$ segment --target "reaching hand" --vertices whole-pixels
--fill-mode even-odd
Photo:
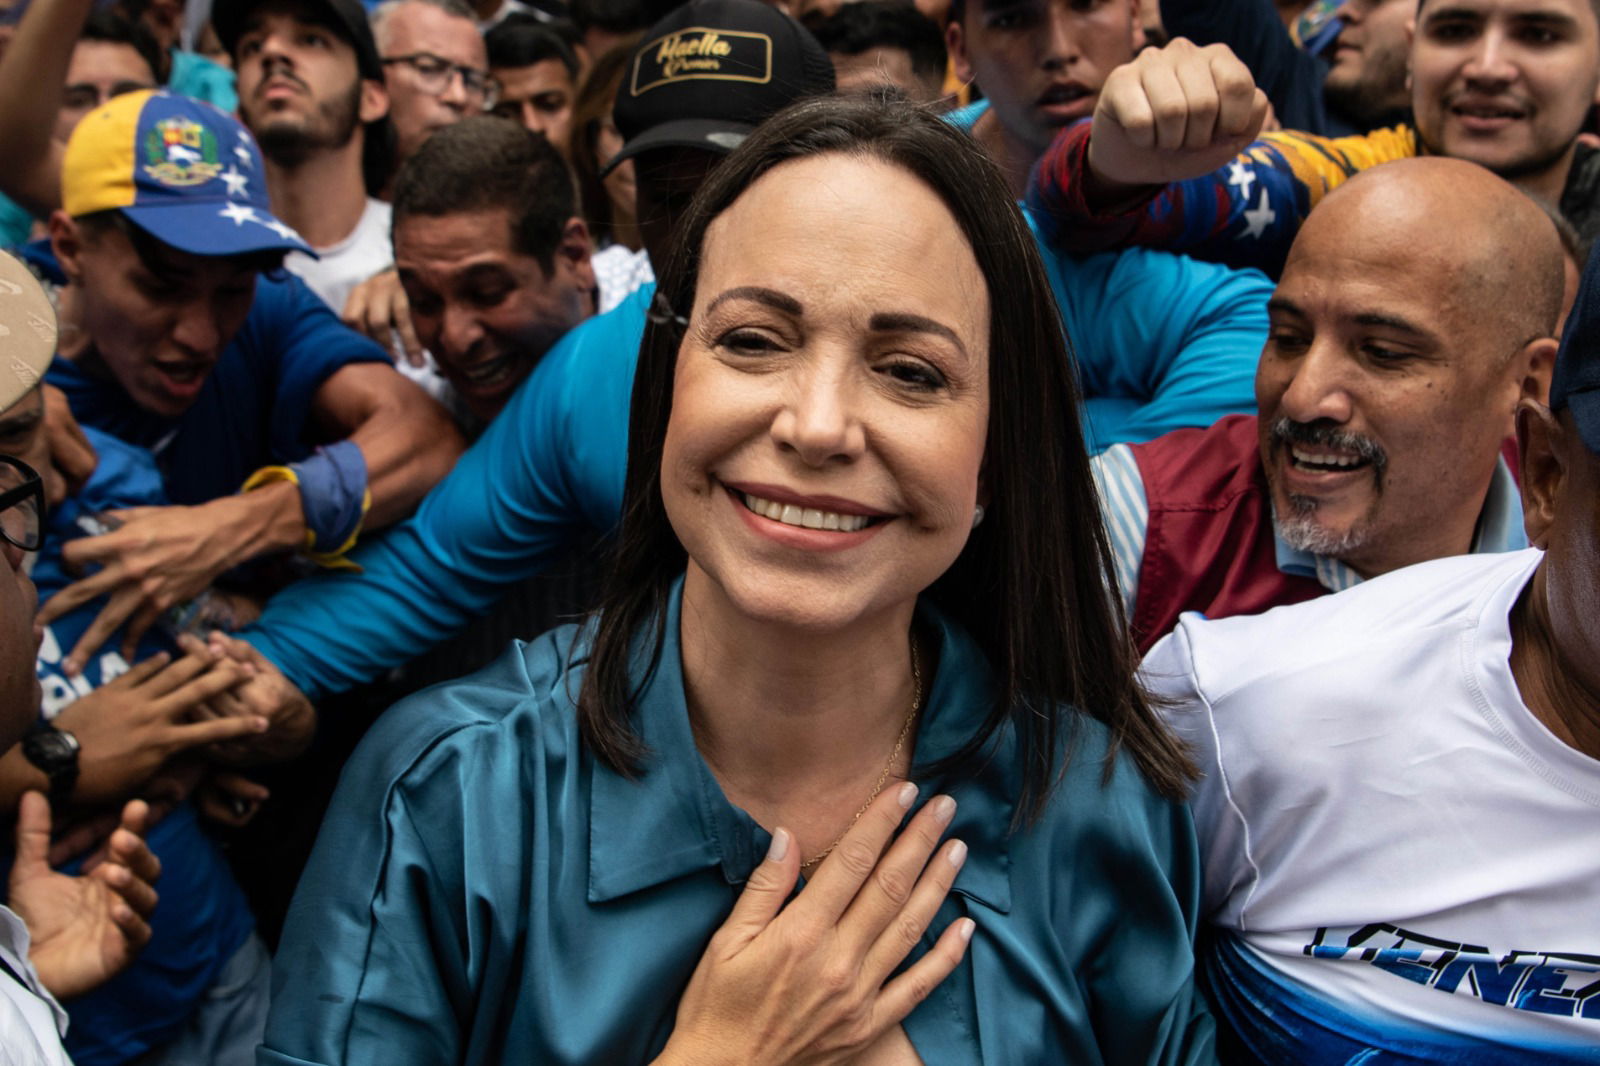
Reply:
[[[415,331],[407,297],[395,270],[391,269],[371,277],[354,288],[347,299],[341,318],[345,325],[367,335],[395,356],[397,362],[401,356],[414,367],[425,366],[424,347]],[[400,345],[400,351],[393,350],[396,336]]]
[[[42,607],[38,617],[45,625],[103,594],[110,599],[65,659],[62,669],[71,676],[80,673],[88,657],[127,622],[122,654],[131,661],[143,633],[169,609],[199,596],[221,573],[253,556],[247,547],[257,532],[245,526],[250,494],[217,499],[201,506],[142,507],[111,512],[121,525],[113,531],[68,542],[62,550],[64,564],[75,573],[94,563],[101,569],[56,592]]]
[[[31,937],[30,959],[48,991],[63,1000],[92,990],[126,967],[151,934],[146,920],[158,900],[153,885],[160,873],[160,864],[143,839],[146,808],[141,801],[130,802],[124,809],[121,827],[112,834],[107,858],[86,875],[72,877],[52,871],[45,861],[50,842],[50,806],[41,793],[25,793],[19,804],[16,857],[9,883],[10,905],[27,926]]]
[[[674,1032],[657,1063],[665,1064],[828,1064],[845,1062],[883,1038],[961,962],[974,927],[969,918],[952,923],[926,955],[892,980],[890,976],[917,944],[952,885],[967,850],[960,842],[951,842],[930,862],[956,806],[947,796],[933,799],[895,840],[894,836],[916,789],[908,784],[885,791],[824,861],[803,891],[785,907],[802,862],[789,832],[777,829],[767,859],[753,872],[731,915],[712,939],[679,1004]]]
[[[1108,76],[1095,109],[1088,151],[1091,203],[1109,204],[1140,188],[1180,181],[1208,174],[1229,162],[1258,136],[1270,108],[1245,65],[1223,44],[1201,48],[1180,37],[1161,49],[1147,49]]]
[[[273,663],[248,642],[216,630],[209,635],[209,653],[224,656],[250,674],[249,680],[236,688],[216,694],[199,712],[200,716],[221,720],[262,719],[270,723],[266,732],[214,747],[207,753],[212,759],[235,765],[247,765],[288,760],[304,751],[315,735],[316,710],[302,692]],[[178,641],[183,649],[197,655],[207,646],[187,634]]]
[[[190,721],[201,704],[249,681],[249,671],[202,645],[199,651],[174,662],[164,653],[153,656],[119,677],[66,706],[54,721],[58,727],[73,733],[80,745],[80,773],[72,798],[82,806],[118,802],[145,785],[173,756],[196,747],[265,733],[270,723],[260,715],[204,721]]]

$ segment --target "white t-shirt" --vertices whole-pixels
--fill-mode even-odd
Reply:
[[[1527,710],[1510,670],[1509,611],[1544,555],[1533,550],[1443,559],[1397,571],[1338,594],[1256,616],[1209,621],[1190,613],[1144,660],[1146,682],[1172,702],[1167,719],[1192,746],[1204,776],[1192,798],[1204,865],[1204,914],[1225,932],[1219,942],[1265,981],[1267,1006],[1245,1007],[1234,1028],[1276,1030],[1275,1004],[1342,1034],[1354,1027],[1390,1042],[1420,1041],[1430,1062],[1489,1042],[1512,1057],[1465,1057],[1448,1061],[1525,1061],[1541,1052],[1568,1061],[1600,1061],[1600,764],[1557,739]],[[1308,1048],[1298,1062],[1325,1061]]]
[[[30,938],[23,921],[7,908],[0,906],[0,958],[23,983],[0,971],[0,1061],[9,1066],[72,1066],[60,1042],[67,1029],[67,1014],[40,982],[28,958]]]
[[[620,304],[626,297],[641,286],[655,280],[647,251],[642,249],[635,251],[621,244],[612,244],[591,255],[591,263],[596,279],[598,294],[597,314],[603,314]]]
[[[297,276],[337,314],[342,313],[349,294],[358,284],[393,265],[393,253],[390,234],[392,208],[388,203],[369,197],[357,225],[346,238],[330,247],[316,249],[320,258],[316,259],[299,252],[290,252],[285,259],[284,267]]]

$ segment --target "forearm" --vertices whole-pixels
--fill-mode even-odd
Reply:
[[[1026,201],[1049,244],[1072,255],[1085,255],[1127,246],[1138,231],[1141,211],[1164,190],[1161,186],[1133,187],[1106,182],[1094,176],[1087,160],[1092,123],[1083,122],[1062,131],[1035,165]]]
[[[359,446],[367,466],[369,490],[372,502],[363,527],[369,530],[383,528],[412,513],[425,495],[448,474],[466,447],[459,431],[441,406],[409,382],[402,382],[416,396],[398,396],[375,410],[348,439]]]
[[[21,20],[16,33],[0,62],[0,98],[9,102],[0,111],[0,143],[7,147],[0,159],[0,190],[40,218],[61,206],[60,181],[61,146],[52,139],[57,109],[77,38],[92,7],[94,0],[34,0]]]
[[[306,527],[300,495],[295,485],[287,481],[276,481],[233,496],[223,497],[195,508],[197,520],[209,523],[226,546],[223,553],[229,567],[260,556],[303,548],[306,542]]]

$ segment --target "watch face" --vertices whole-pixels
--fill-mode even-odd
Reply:
[[[74,764],[79,744],[71,734],[51,728],[39,730],[29,734],[24,741],[24,755],[34,764],[47,771],[54,766]]]

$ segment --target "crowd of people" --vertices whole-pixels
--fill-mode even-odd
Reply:
[[[0,1059],[26,1066],[307,1066],[311,1064],[1436,1064],[1600,1062],[1600,357],[1600,2],[1564,0],[16,0],[0,36],[0,518],[0,809],[16,823],[0,925]]]

